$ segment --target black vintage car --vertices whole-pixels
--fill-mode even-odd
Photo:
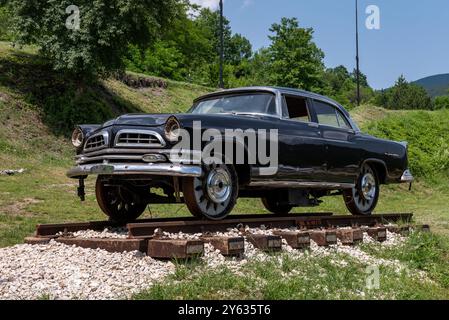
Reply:
[[[96,195],[99,206],[113,221],[126,222],[136,220],[150,204],[173,203],[184,202],[193,215],[217,220],[226,217],[232,210],[238,197],[260,198],[268,211],[278,214],[287,214],[295,207],[317,206],[323,196],[342,195],[347,207],[353,215],[368,215],[372,213],[379,199],[380,184],[411,183],[413,177],[408,169],[407,143],[382,140],[362,133],[343,107],[331,99],[315,94],[294,89],[266,87],[249,87],[222,91],[206,95],[195,100],[192,108],[185,114],[137,114],[125,115],[100,125],[81,125],[73,132],[72,141],[77,151],[76,166],[67,173],[69,178],[79,179],[78,195],[84,200],[84,180],[90,175],[96,175]],[[231,156],[214,150],[210,153],[214,161],[205,161],[199,155],[213,143],[223,143],[232,148]],[[271,141],[275,145],[272,164],[250,154],[255,146],[269,150]],[[199,123],[199,137],[207,131],[209,139],[194,142]],[[243,133],[243,137],[229,139],[229,131]],[[237,162],[238,150],[243,150],[244,154]],[[190,143],[179,147],[183,140]],[[257,140],[249,139],[256,134]]]

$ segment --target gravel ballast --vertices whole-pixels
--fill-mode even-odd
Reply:
[[[139,252],[119,253],[110,253],[103,250],[94,250],[60,244],[53,241],[46,245],[17,245],[12,247],[0,249],[0,299],[37,299],[41,298],[58,299],[124,299],[149,287],[155,281],[163,279],[166,275],[174,271],[174,263],[157,261]]]

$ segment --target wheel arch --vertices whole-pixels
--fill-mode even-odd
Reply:
[[[361,165],[362,168],[365,164],[369,165],[375,170],[379,180],[380,185],[381,184],[386,184],[388,175],[388,170],[386,165],[384,161],[379,159],[373,158],[369,158],[371,159],[366,159]]]
[[[233,159],[228,159],[226,156],[226,151],[224,148],[222,154],[216,155],[215,156],[222,159],[226,164],[232,164],[236,171],[239,183],[239,185],[248,185],[251,181],[251,174],[253,165],[248,163],[249,155],[248,147],[246,143],[245,143],[224,137],[221,137],[220,140],[226,144],[231,142],[235,151],[238,148],[243,148],[244,154],[245,163],[241,164],[236,164],[236,154],[237,153],[233,152]]]

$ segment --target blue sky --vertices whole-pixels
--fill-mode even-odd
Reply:
[[[407,79],[411,81],[434,74],[449,73],[449,0],[414,1],[410,0],[359,0],[361,70],[367,75],[371,86],[377,89],[391,86],[400,74],[404,74]],[[354,0],[224,0],[225,14],[231,22],[232,30],[248,38],[255,49],[269,45],[268,35],[271,24],[280,21],[281,17],[298,17],[301,27],[312,27],[315,31],[315,43],[326,53],[325,66],[332,67],[343,64],[351,70],[355,67]],[[368,30],[365,26],[365,10],[368,5],[377,5],[380,10],[380,30]],[[205,6],[217,9],[218,0],[190,0]]]

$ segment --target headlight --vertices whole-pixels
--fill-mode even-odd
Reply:
[[[167,139],[171,142],[177,142],[179,139],[180,133],[179,131],[181,128],[179,121],[173,116],[168,119],[165,126],[165,135]]]
[[[84,134],[82,130],[78,127],[73,131],[72,136],[72,144],[77,148],[81,147],[83,145],[84,139]]]

